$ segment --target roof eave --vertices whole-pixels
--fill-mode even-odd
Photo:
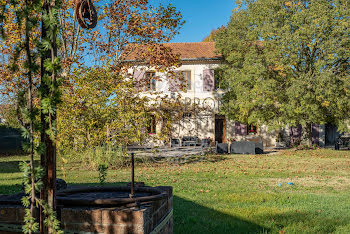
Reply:
[[[219,61],[224,59],[221,57],[216,57],[214,58],[186,58],[180,59],[180,61],[184,61],[188,62],[189,61]],[[124,63],[145,63],[141,60],[126,60],[124,61],[122,62]]]

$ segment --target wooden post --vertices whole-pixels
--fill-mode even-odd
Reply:
[[[56,210],[56,144],[50,137],[46,132],[56,126],[52,126],[56,121],[56,113],[50,114],[41,112],[41,122],[42,126],[41,135],[41,142],[45,144],[45,152],[41,156],[41,165],[45,171],[44,177],[42,178],[43,182],[43,187],[41,191],[40,196],[41,200],[45,201],[53,210]],[[46,59],[50,59],[53,61],[57,55],[56,38],[54,34],[52,43],[52,48],[44,53],[41,58],[41,85],[42,91],[41,98],[49,97],[51,95],[50,88],[43,80],[44,76],[47,75],[51,77],[53,82],[54,82],[56,78],[56,74],[50,72],[45,69],[44,63]],[[56,3],[53,0],[49,5],[48,1],[44,0],[42,8],[42,14],[49,14],[53,5]],[[40,233],[48,233],[49,231],[44,225],[44,220],[45,218],[41,207],[40,209]],[[42,20],[42,39],[47,38],[47,30],[45,27],[43,19]],[[51,121],[47,122],[48,118]]]
[[[135,196],[134,189],[135,184],[134,177],[134,153],[131,153],[131,165],[132,163],[131,168],[131,192],[129,196],[131,198],[133,198]]]

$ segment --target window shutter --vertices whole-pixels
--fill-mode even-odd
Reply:
[[[176,92],[176,81],[172,78],[168,78],[169,90],[171,92]]]
[[[247,125],[243,124],[239,124],[241,125],[241,135],[243,136],[247,135]]]
[[[214,91],[215,87],[214,72],[214,70],[212,69],[206,69],[208,70],[203,70],[203,91]]]
[[[302,132],[302,127],[303,126],[299,125],[296,127],[291,127],[291,136],[295,138],[301,138]]]
[[[241,131],[240,123],[239,122],[235,122],[235,135],[240,135]]]
[[[290,134],[291,142],[292,144],[296,143],[300,141],[302,136],[302,127],[303,126],[299,125],[296,127],[291,127],[290,130]]]
[[[180,81],[178,76],[182,74],[178,71],[175,71],[174,77],[168,77],[169,89],[169,91],[174,92],[176,92],[180,90]]]
[[[145,73],[145,71],[139,70],[135,70],[133,75],[134,83],[135,81],[135,86],[137,90],[141,90],[143,86],[143,84],[142,84],[144,79]]]
[[[297,136],[300,140],[302,136],[302,126],[300,125],[299,124],[296,130],[296,138]]]
[[[235,135],[242,136],[248,135],[247,134],[247,125],[239,123],[240,122],[235,122]]]
[[[318,124],[312,124],[312,144],[314,144],[319,145],[319,129],[320,125]]]

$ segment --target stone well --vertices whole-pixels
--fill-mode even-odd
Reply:
[[[139,196],[137,194],[138,190],[136,190],[135,202],[123,202],[126,200],[130,201],[129,198],[121,198],[122,204],[113,203],[113,198],[101,199],[84,198],[79,200],[86,202],[78,202],[78,198],[68,199],[60,198],[61,190],[58,194],[57,203],[58,201],[57,212],[58,217],[61,222],[62,229],[68,234],[89,233],[99,234],[125,233],[135,233],[139,234],[150,233],[173,233],[173,213],[172,206],[173,202],[172,187],[163,186],[153,188],[156,190],[162,191],[161,195],[152,197],[151,195],[148,201],[146,196],[141,192]],[[24,212],[24,207],[20,205],[19,196],[15,199],[9,199],[9,197],[4,196],[0,198],[0,234],[21,233],[21,225],[23,224]],[[92,205],[84,204],[88,202],[94,201]]]

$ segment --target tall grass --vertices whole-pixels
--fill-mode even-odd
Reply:
[[[80,150],[79,151],[71,149],[61,152],[61,158],[63,163],[80,164],[90,169],[98,170],[100,165],[104,165],[112,169],[120,168],[125,166],[128,164],[127,153],[123,147],[119,146],[103,145],[104,146],[99,146],[92,148],[88,148]]]

